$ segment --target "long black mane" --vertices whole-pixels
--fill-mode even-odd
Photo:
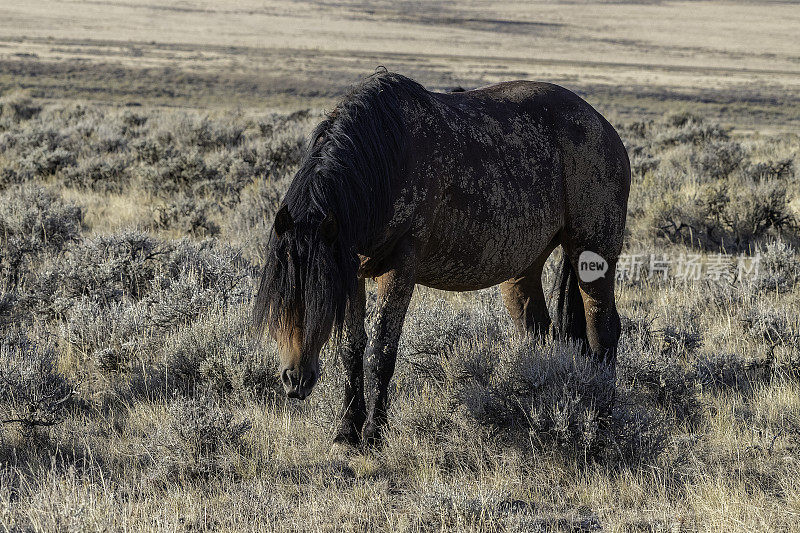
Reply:
[[[369,246],[372,236],[387,223],[392,211],[392,183],[405,164],[409,142],[407,129],[403,119],[402,102],[413,100],[425,105],[429,100],[429,94],[421,85],[401,75],[384,71],[372,75],[351,91],[313,132],[303,161],[283,200],[294,223],[293,229],[279,238],[273,229],[268,246],[268,253],[255,303],[254,322],[257,327],[280,328],[288,316],[290,323],[302,318],[306,337],[313,334],[314,325],[332,322],[337,332],[341,330],[347,301],[355,291],[358,264],[356,250]],[[338,234],[332,244],[324,243],[319,234],[320,223],[330,215],[338,224]]]

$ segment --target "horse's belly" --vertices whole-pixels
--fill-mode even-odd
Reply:
[[[550,219],[548,223],[536,217],[527,216],[519,219],[489,220],[478,218],[454,218],[454,223],[447,228],[441,227],[431,235],[427,248],[427,252],[420,260],[417,271],[417,282],[423,285],[444,290],[458,291],[475,290],[492,286],[523,273],[545,250],[560,227],[556,220]]]
[[[419,283],[443,290],[474,290],[491,286],[520,275],[530,267],[546,248],[563,224],[563,190],[555,151],[548,149],[546,135],[533,136],[527,144],[519,146],[520,140],[528,137],[509,133],[509,139],[487,144],[464,141],[471,148],[458,151],[451,162],[446,159],[433,166],[438,173],[422,173],[421,183],[435,183],[442,188],[432,187],[428,192],[429,207],[421,209],[416,219],[415,233],[424,241],[422,253],[418,256],[417,279]],[[539,131],[534,123],[528,129],[535,133]],[[441,150],[452,151],[449,146]]]

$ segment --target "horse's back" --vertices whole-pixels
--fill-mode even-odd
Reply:
[[[594,134],[613,145],[622,144],[616,132],[606,119],[581,97],[568,89],[555,84],[544,82],[519,80],[499,83],[467,91],[451,93],[431,93],[435,99],[446,105],[467,108],[472,107],[497,115],[517,116],[525,115],[535,119],[544,126],[552,129],[553,133],[569,135],[573,142],[579,143],[594,130]]]
[[[464,91],[448,93],[431,93],[440,96],[456,98],[479,99],[484,98],[498,101],[523,103],[528,102],[532,103],[546,101],[555,102],[561,99],[565,100],[574,98],[581,99],[576,94],[561,86],[546,82],[521,80],[503,82]]]

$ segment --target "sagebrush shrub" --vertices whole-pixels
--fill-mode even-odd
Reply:
[[[529,342],[512,342],[500,353],[483,344],[471,345],[463,343],[455,346],[459,356],[451,361],[452,369],[450,377],[455,396],[466,408],[469,414],[481,423],[499,427],[527,427],[529,436],[542,447],[556,446],[566,451],[583,455],[594,452],[602,443],[612,412],[614,398],[615,376],[612,370],[582,355],[579,346],[556,343],[540,344]]]
[[[771,161],[754,163],[748,163],[742,170],[745,179],[750,181],[757,182],[768,180],[788,180],[793,178],[795,173],[794,158],[783,158],[775,161]]]
[[[797,327],[797,318],[793,315],[789,316],[787,312],[776,307],[759,302],[754,305],[745,308],[740,311],[739,316],[747,334],[752,335],[754,339],[767,346],[774,346],[784,344],[795,345],[800,338],[800,333]]]
[[[220,301],[225,302],[242,295],[246,289],[242,281],[250,275],[249,266],[241,259],[236,251],[213,240],[196,242],[185,239],[164,242],[144,232],[124,231],[116,234],[101,235],[72,244],[64,251],[64,255],[47,264],[47,268],[37,279],[34,287],[40,300],[48,302],[60,297],[74,299],[85,295],[101,305],[130,299],[139,301],[154,290],[169,290],[176,283],[189,283],[188,277],[198,290],[213,290]]]
[[[402,337],[399,347],[400,356],[416,365],[424,365],[423,359],[435,359],[450,349],[455,342],[478,332],[491,338],[501,338],[510,332],[511,322],[502,306],[498,289],[491,289],[474,294],[469,308],[437,296],[435,292],[419,289],[417,298],[410,305],[404,324],[404,330],[415,331],[415,335],[406,335]],[[376,292],[368,291],[368,324],[374,317]]]
[[[463,310],[435,297],[426,298],[419,310],[413,305],[406,324],[395,381],[403,397],[426,399],[422,401],[402,401],[392,412],[392,426],[397,438],[409,432],[434,439],[442,447],[452,440],[467,441],[490,435],[521,447],[555,451],[582,459],[608,454],[620,459],[643,457],[637,453],[637,440],[643,440],[642,454],[655,457],[662,448],[657,441],[663,433],[663,420],[647,415],[633,399],[636,394],[653,398],[658,393],[648,388],[630,391],[628,377],[622,379],[622,392],[615,392],[616,377],[613,370],[584,355],[581,345],[526,339],[516,335],[496,294],[486,290],[486,299]],[[680,395],[680,383],[669,383]],[[449,455],[442,451],[445,464]],[[666,397],[662,403],[672,403]],[[461,435],[472,432],[472,437]]]
[[[730,238],[734,244],[730,249],[746,250],[750,244],[756,242],[756,239],[771,235],[780,236],[797,224],[789,208],[790,197],[788,192],[786,183],[776,180],[770,180],[735,188],[730,200],[721,215],[722,228],[730,232]]]
[[[117,234],[100,235],[71,244],[60,257],[54,258],[47,268],[37,280],[36,287],[40,299],[46,302],[61,297],[73,299],[85,296],[102,305],[121,301],[125,298],[140,299],[147,291],[165,252],[161,247],[161,243],[146,233],[134,231],[126,231]]]
[[[130,168],[132,161],[123,157],[114,157],[106,155],[82,160],[75,166],[68,168],[62,173],[63,184],[79,188],[86,188],[101,192],[121,193],[128,187],[130,180]]]
[[[705,179],[719,180],[728,178],[735,171],[739,168],[745,157],[744,151],[742,147],[738,142],[732,141],[724,141],[714,140],[704,145],[697,154],[693,154],[692,161],[693,166],[703,175]]]
[[[205,152],[216,149],[229,149],[235,147],[242,141],[244,132],[246,128],[241,117],[237,116],[224,119],[213,119],[207,116],[187,113],[167,115],[161,118],[155,130],[155,136],[181,148],[195,148]]]
[[[794,288],[800,279],[800,260],[795,249],[783,241],[772,241],[761,247],[757,252],[760,256],[757,275],[751,280],[757,289],[784,293]]]
[[[661,162],[660,158],[648,155],[638,156],[634,155],[631,160],[631,171],[633,176],[642,176],[657,169]]]
[[[56,370],[56,354],[52,347],[38,345],[22,330],[17,327],[5,331],[0,344],[0,424],[19,424],[23,430],[28,431],[40,426],[52,426],[63,420],[70,406],[70,401],[75,393],[74,386]]]
[[[228,310],[230,305],[239,305],[249,300],[252,290],[252,272],[233,250],[214,241],[192,242],[187,240],[159,241],[143,233],[125,232],[120,234],[96,237],[77,244],[53,263],[31,283],[29,299],[35,301],[31,311],[43,317],[58,317],[62,319],[62,335],[70,345],[95,361],[100,369],[107,372],[128,370],[137,357],[151,355],[170,332],[199,320],[207,319],[212,309]],[[247,332],[239,331],[244,339]]]
[[[702,184],[695,188],[686,188],[679,191],[667,192],[647,206],[637,209],[656,237],[666,238],[669,242],[698,246],[706,250],[748,251],[761,240],[781,236],[794,237],[792,233],[797,224],[789,206],[790,197],[785,183],[774,180],[748,184],[721,181]]]
[[[32,266],[32,261],[47,251],[58,251],[78,238],[82,228],[83,216],[82,210],[78,206],[64,201],[52,191],[38,186],[25,185],[13,187],[0,193],[0,275],[3,281],[14,285]]]
[[[166,368],[165,372],[175,387],[184,391],[209,390],[221,395],[234,394],[242,395],[253,394],[260,396],[282,394],[282,388],[278,379],[277,356],[273,351],[259,346],[250,329],[249,306],[240,306],[230,309],[221,308],[212,304],[204,309],[203,317],[178,329],[165,340],[162,350]]]
[[[163,160],[167,160],[175,156],[177,152],[172,144],[162,139],[150,137],[139,137],[129,145],[134,155],[139,162],[149,165],[155,165]]]
[[[689,124],[701,124],[704,122],[703,117],[689,111],[681,110],[683,111],[672,111],[668,112],[662,117],[661,122],[669,126],[676,128],[682,128]]]
[[[160,159],[151,166],[145,166],[137,169],[138,174],[142,180],[146,189],[161,194],[172,194],[182,191],[191,191],[200,186],[218,179],[219,175],[216,170],[207,166],[202,156],[195,150],[190,152],[181,152],[166,159]]]
[[[137,352],[145,343],[148,337],[150,322],[147,307],[129,302],[110,302],[100,305],[92,297],[84,296],[71,303],[62,314],[61,333],[63,337],[73,348],[90,357],[103,372],[116,372],[128,370],[133,363]]]
[[[292,138],[273,139],[268,146],[271,161],[276,167],[281,168],[295,166],[299,164],[305,149],[305,139],[301,136],[297,136]]]
[[[647,392],[649,397],[655,404],[670,410],[680,419],[686,421],[691,421],[699,415],[699,406],[697,397],[696,384],[692,369],[685,363],[680,361],[679,355],[671,350],[652,350],[639,352],[624,350],[621,354],[618,361],[618,371],[624,382]]]
[[[0,120],[9,122],[13,124],[33,118],[41,111],[41,106],[34,102],[29,95],[20,91],[4,94],[0,100]]]
[[[195,236],[212,236],[218,234],[220,230],[219,226],[212,218],[217,204],[209,200],[190,197],[180,194],[171,202],[155,209],[155,226],[159,228],[176,230],[183,234]]]
[[[126,110],[123,114],[121,118],[121,122],[126,128],[133,129],[140,128],[146,124],[148,120],[148,116],[130,110]]]
[[[680,144],[693,144],[697,145],[706,142],[714,140],[727,140],[729,137],[727,131],[717,124],[704,124],[690,120],[679,126],[671,125],[667,127],[658,128],[654,130],[652,139],[654,144],[662,147],[679,145]]]
[[[157,428],[152,442],[155,476],[166,481],[171,481],[181,479],[206,478],[216,475],[234,472],[244,447],[243,436],[252,428],[248,419],[235,422],[233,412],[210,395],[199,395],[191,398],[179,398],[171,402],[167,411],[165,420]]]
[[[58,148],[51,150],[46,147],[38,147],[27,153],[19,162],[19,171],[29,179],[36,178],[45,178],[53,175],[60,170],[76,165],[76,157],[74,153],[62,148]]]
[[[290,179],[289,174],[285,174],[273,181],[257,181],[242,191],[240,202],[233,208],[223,223],[223,234],[243,248],[248,258],[258,259],[258,263],[263,263],[265,252],[275,216]]]
[[[103,117],[104,120],[98,125],[92,123],[89,148],[92,153],[100,154],[100,157],[108,157],[125,151],[128,141],[126,134],[130,132],[125,126],[114,121],[109,116],[109,120]]]
[[[202,287],[200,280],[200,273],[193,270],[184,271],[176,278],[160,275],[154,279],[152,288],[142,301],[147,310],[149,324],[160,329],[169,329],[173,327],[188,323],[196,319],[216,304],[226,304],[225,298],[220,298],[220,293],[216,287]]]
[[[678,312],[665,319],[665,324],[660,328],[648,317],[627,317],[622,321],[623,329],[619,344],[617,366],[618,380],[620,384],[644,395],[647,401],[669,410],[680,419],[691,421],[699,415],[699,406],[693,370],[689,361],[691,354],[701,346],[702,339],[692,313],[687,311],[683,317]]]

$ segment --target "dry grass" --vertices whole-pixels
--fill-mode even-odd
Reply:
[[[0,437],[0,522],[7,529],[364,530],[677,530],[784,529],[794,527],[798,506],[796,438],[800,431],[798,287],[797,221],[796,138],[734,135],[697,116],[671,114],[652,122],[619,124],[636,169],[627,252],[677,255],[696,252],[709,261],[721,244],[695,231],[689,239],[665,230],[664,217],[676,216],[713,236],[728,235],[741,251],[762,253],[762,270],[756,278],[685,282],[646,277],[622,281],[618,298],[624,326],[613,407],[607,407],[611,378],[582,360],[575,348],[551,342],[531,344],[515,337],[496,290],[459,295],[418,289],[408,318],[394,387],[387,441],[381,449],[361,454],[329,447],[339,408],[341,379],[333,345],[324,354],[326,374],[307,403],[286,401],[276,380],[274,346],[257,344],[247,329],[252,289],[271,215],[300,157],[299,141],[316,120],[315,112],[228,117],[181,111],[140,110],[135,114],[107,107],[46,104],[26,114],[6,117],[0,141],[6,147],[0,169],[7,180],[1,201],[3,275],[0,319],[17,337],[5,335],[1,379],[7,389],[0,406],[24,422],[4,423]],[[781,184],[787,197],[778,206],[786,224],[774,225],[769,210],[757,233],[736,234],[730,220],[699,211],[659,211],[659,199],[669,193],[692,197],[701,185],[748,182]],[[87,174],[73,171],[103,155],[128,162],[123,176],[113,167]],[[173,216],[159,218],[164,206],[185,206]],[[22,391],[39,393],[36,410]],[[730,203],[730,214],[744,216],[739,204]],[[55,152],[64,164],[48,164]]]
[[[227,4],[194,1],[176,5],[78,2],[72,4],[5,2],[0,12],[0,421],[0,479],[0,531],[371,531],[796,531],[800,509],[800,337],[798,137],[791,132],[800,116],[794,5],[745,3],[493,4],[491,18],[480,2],[420,4],[266,2]],[[758,276],[691,281],[646,276],[620,281],[617,297],[624,326],[616,377],[581,359],[574,346],[516,338],[496,289],[460,294],[417,288],[409,313],[392,390],[388,434],[383,448],[362,452],[330,447],[343,384],[334,346],[325,347],[323,379],[306,403],[285,400],[276,378],[274,345],[256,342],[247,332],[251,298],[272,216],[302,154],[303,140],[336,94],[381,63],[440,88],[524,77],[548,79],[578,90],[615,122],[628,148],[634,171],[627,254],[699,255],[707,263],[720,251],[763,256]],[[608,402],[611,383],[618,389],[613,407]]]

